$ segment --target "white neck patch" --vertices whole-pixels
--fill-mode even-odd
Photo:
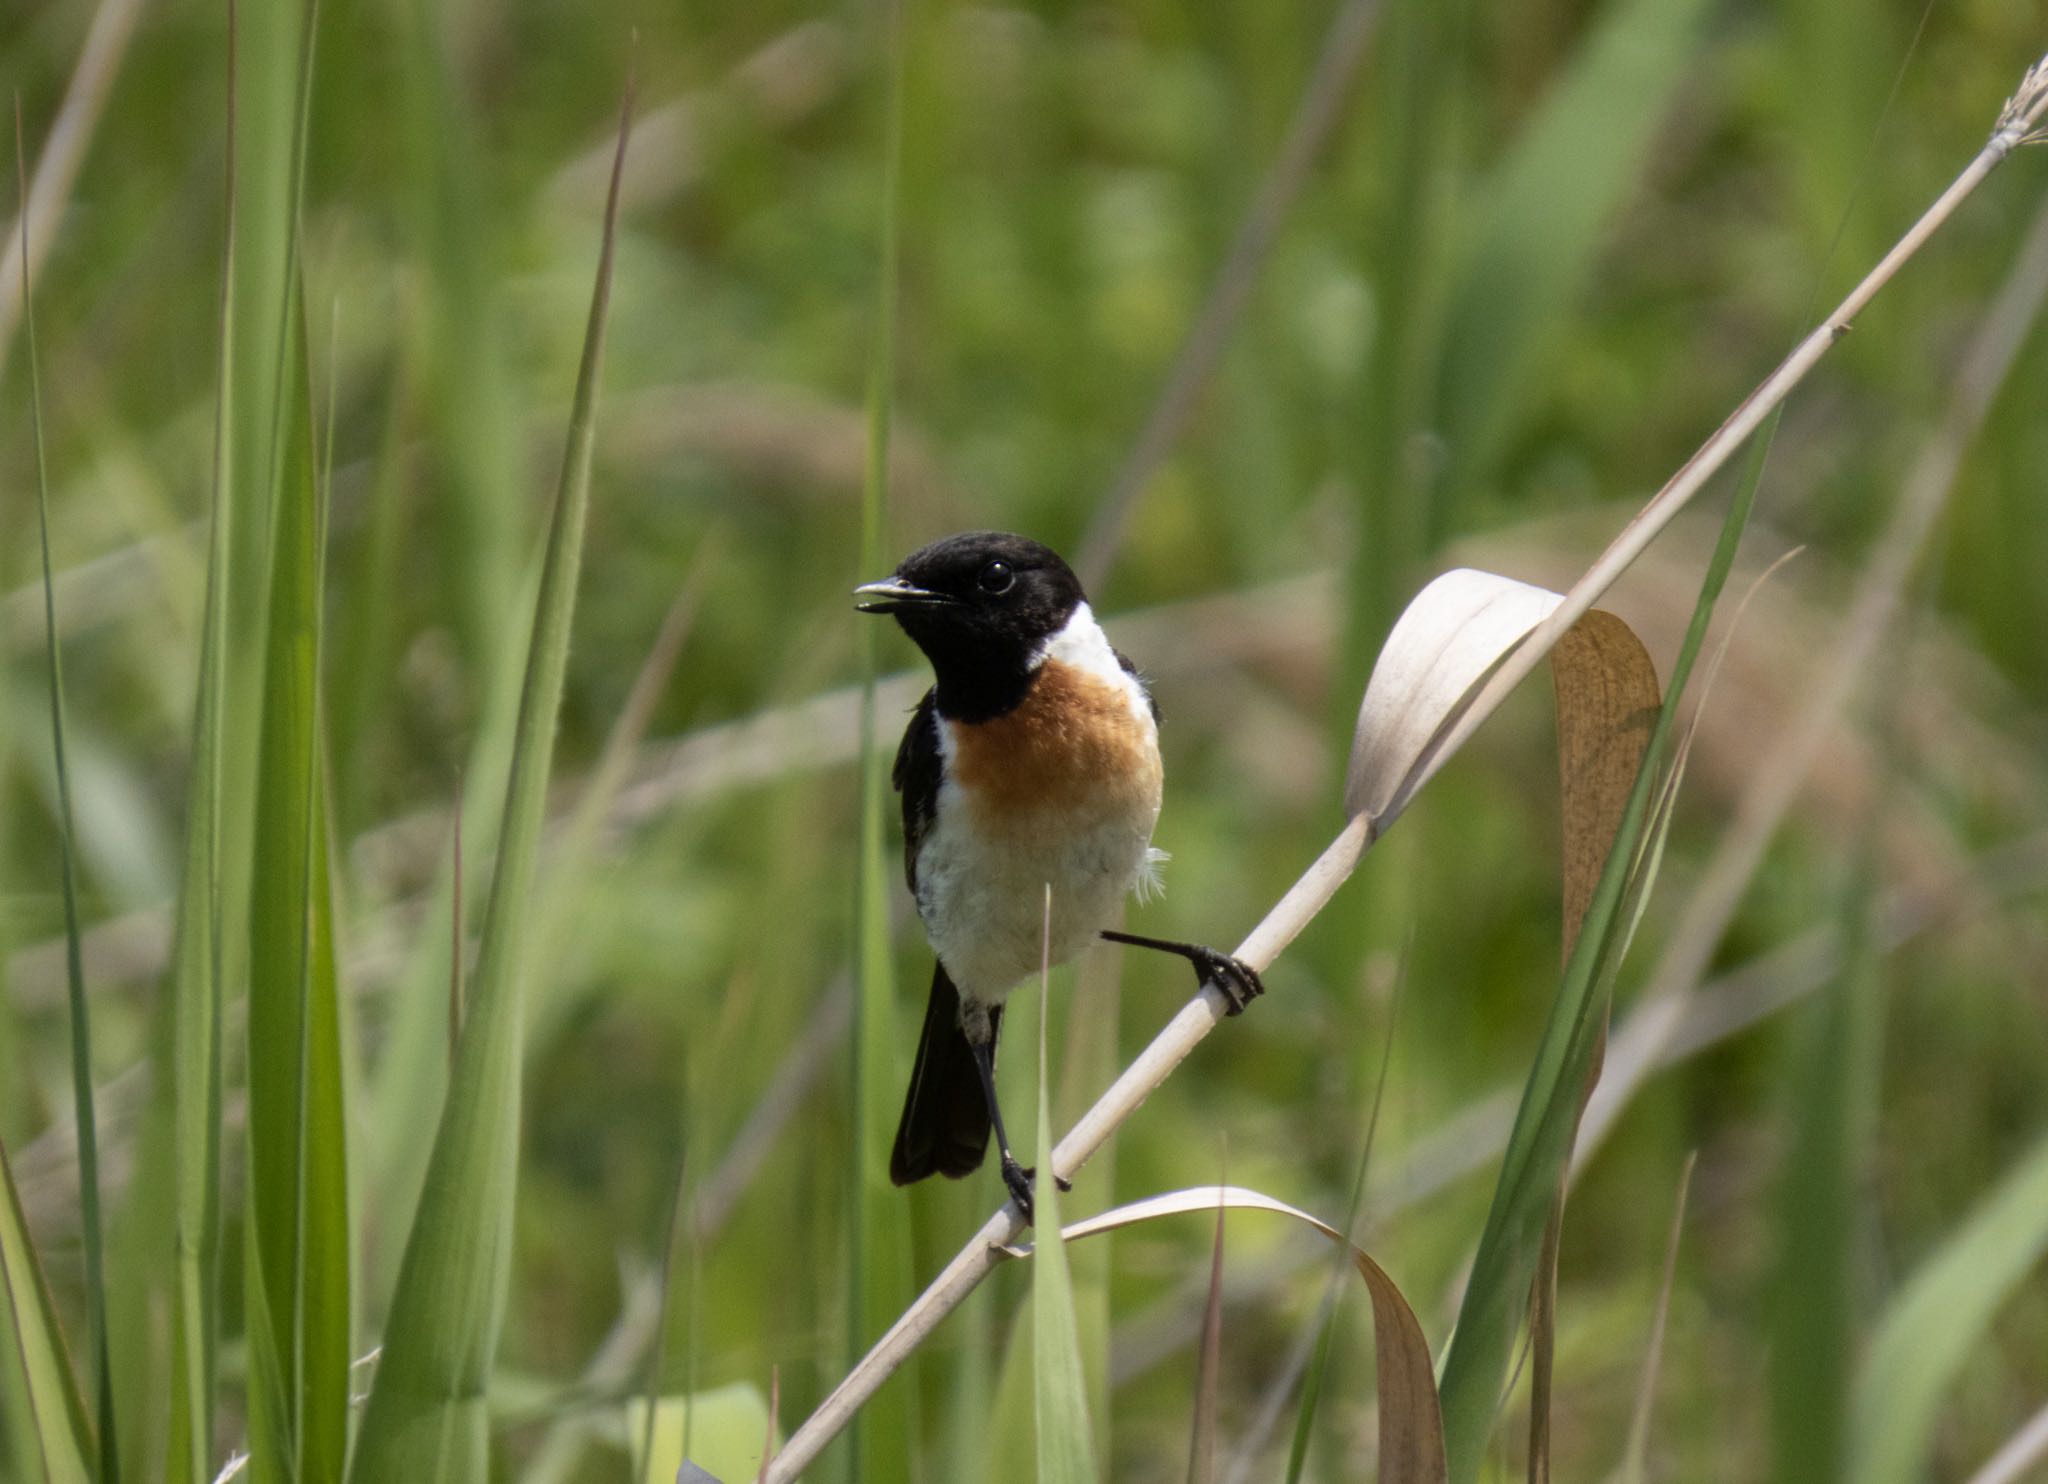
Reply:
[[[1084,601],[1078,604],[1064,626],[1046,640],[1034,657],[1033,668],[1050,658],[1076,669],[1104,680],[1119,681],[1125,678],[1125,673],[1103,630],[1095,619],[1089,604]]]

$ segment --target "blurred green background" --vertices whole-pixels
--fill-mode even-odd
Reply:
[[[357,1351],[381,1326],[438,1101],[450,935],[436,881],[478,757],[502,736],[597,252],[608,140],[630,56],[642,98],[627,176],[589,545],[562,726],[556,796],[566,824],[542,869],[514,1278],[495,1405],[507,1479],[622,1476],[620,1400],[778,1380],[786,1428],[874,1335],[848,1308],[857,557],[883,189],[885,12],[873,6],[325,0],[303,216],[316,406],[332,401],[326,704],[351,1059],[350,1181],[360,1233]],[[1561,586],[1981,146],[2048,13],[1986,1],[1388,0],[1183,434],[1112,530],[1104,500],[1262,190],[1341,6],[1145,2],[1027,9],[908,2],[893,448],[885,543],[893,556],[955,528],[1028,532],[1099,573],[1091,594],[1165,715],[1164,901],[1133,911],[1135,931],[1234,942],[1339,828],[1350,719],[1379,638],[1407,595],[1456,562]],[[1700,1034],[1622,1110],[1570,1204],[1560,1276],[1559,1477],[1603,1478],[1622,1456],[1648,1348],[1667,1228],[1685,1157],[1698,1151],[1647,1458],[1653,1478],[1849,1478],[1885,1323],[1997,1192],[2024,1181],[2048,1118],[2048,346],[2024,348],[1970,444],[1930,557],[1724,934]],[[18,2],[0,10],[0,85],[19,93],[32,169],[85,51],[108,55],[102,106],[71,117],[84,153],[37,266],[58,598],[66,657],[105,1164],[118,1254],[123,1193],[147,1162],[148,1053],[179,858],[207,538],[227,90],[223,7],[197,0]],[[1069,1215],[1226,1173],[1342,1221],[1385,1058],[1361,1237],[1400,1282],[1439,1350],[1484,1212],[1491,1160],[1557,983],[1557,788],[1546,703],[1532,686],[1437,783],[1267,980],[1273,993],[1206,1043],[1082,1176]],[[1908,269],[1791,405],[1763,478],[1751,569],[1805,544],[1733,629],[1617,1020],[1650,976],[1747,791],[1814,692],[1907,469],[1950,418],[1956,373],[2048,187],[2048,163],[2023,150]],[[17,284],[0,287],[0,1135],[69,1314],[80,1283],[34,485]],[[1081,1250],[1099,1440],[1112,1478],[1183,1476],[1209,1222],[1163,1224]],[[1971,1266],[1992,1290],[1906,1350],[1937,1408],[1926,1471],[1964,1479],[2048,1398],[2038,1192]],[[1002,1377],[1025,1288],[1007,1271],[923,1351],[886,1415],[919,1478],[1025,1477],[1029,1394]],[[1252,1216],[1231,1223],[1221,1433],[1254,1478],[1278,1477],[1328,1265]],[[1056,978],[1054,1083],[1070,1120],[1181,1002],[1185,971],[1105,956]],[[1360,1478],[1371,1432],[1371,1350],[1358,1294],[1346,1294],[1306,1475]],[[1614,596],[1663,666],[1689,609],[1712,525],[1683,522]],[[912,1291],[993,1206],[994,1170],[901,1193],[904,1269],[877,1289]],[[907,1075],[928,951],[907,915],[898,933],[900,1072]],[[1005,1085],[1027,1109],[1036,1013],[1019,1007]],[[162,1420],[137,1415],[122,1451],[150,1478]],[[161,1338],[162,1315],[131,1306],[118,1365]],[[472,918],[488,872],[487,830],[465,832]],[[680,1178],[667,1317],[653,1295]],[[1518,1476],[1520,1422],[1504,1421],[1497,1463]],[[884,691],[887,739],[921,680]],[[672,669],[649,670],[666,617],[680,638]]]

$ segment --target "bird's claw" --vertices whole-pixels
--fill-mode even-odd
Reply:
[[[1199,982],[1215,983],[1227,1002],[1226,1015],[1233,1017],[1242,1014],[1251,1001],[1264,993],[1265,988],[1257,971],[1236,957],[1211,949],[1204,949],[1195,961],[1195,969]]]
[[[1002,1179],[1013,1201],[1017,1205],[1026,1224],[1034,1224],[1033,1171],[1020,1166],[1013,1158],[1006,1156],[1001,1167]]]
[[[1034,1205],[1033,1198],[1036,1172],[1035,1167],[1022,1167],[1013,1157],[1005,1156],[1001,1168],[1003,1181],[1012,1199],[1018,1206],[1026,1224],[1032,1224],[1034,1219]],[[1054,1175],[1055,1184],[1062,1193],[1070,1192],[1073,1188],[1070,1180]]]

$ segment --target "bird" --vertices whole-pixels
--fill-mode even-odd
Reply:
[[[905,557],[890,577],[854,589],[860,612],[892,616],[931,663],[934,682],[914,709],[895,758],[892,779],[901,797],[905,874],[936,960],[920,1040],[891,1156],[890,1177],[900,1187],[937,1173],[961,1179],[980,1167],[993,1129],[1005,1187],[1027,1223],[1031,1218],[1034,1171],[1018,1164],[1004,1128],[993,1075],[1005,997],[1047,963],[1065,963],[1098,938],[1176,955],[1192,963],[1199,983],[1215,982],[1234,1016],[1265,989],[1252,967],[1214,948],[1111,930],[1127,896],[1153,892],[1162,855],[1151,844],[1164,790],[1156,706],[1137,667],[1110,644],[1070,566],[1049,547],[1017,534],[975,530],[938,540]]]

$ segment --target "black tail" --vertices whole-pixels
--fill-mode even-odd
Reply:
[[[937,1172],[953,1178],[964,1177],[982,1165],[990,1133],[990,1116],[973,1051],[959,1023],[959,996],[943,965],[936,964],[917,1055],[891,1157],[890,1174],[895,1185],[907,1185]],[[1000,1006],[990,1009],[991,1057],[1001,1017]]]

